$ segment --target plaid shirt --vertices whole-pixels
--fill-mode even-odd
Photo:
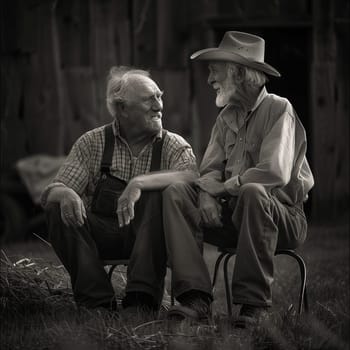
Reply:
[[[52,183],[42,192],[41,203],[45,207],[49,191],[54,187],[61,186],[66,186],[72,189],[81,196],[87,208],[91,207],[92,198],[101,173],[100,170],[103,153],[105,140],[104,131],[105,125],[87,132],[80,137],[73,146],[66,160],[59,170]],[[161,132],[155,137],[153,141],[146,145],[139,154],[135,157],[132,153],[126,141],[120,135],[118,123],[115,121],[113,124],[113,130],[115,137],[115,142],[111,168],[111,175],[112,175],[128,182],[134,177],[140,175],[150,172],[153,144],[155,140],[161,137]],[[174,170],[178,171],[189,170],[197,171],[196,160],[191,147],[182,137],[174,133],[168,131],[165,137],[162,150],[160,170]]]

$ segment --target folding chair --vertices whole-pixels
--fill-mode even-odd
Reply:
[[[117,259],[115,260],[103,260],[102,262],[104,266],[109,266],[108,271],[108,276],[110,280],[111,280],[113,273],[114,269],[119,265],[122,265],[127,266],[129,262],[129,260],[127,259]]]
[[[230,283],[228,275],[228,263],[231,258],[236,254],[236,250],[233,248],[225,248],[219,247],[218,249],[219,255],[215,263],[213,278],[212,283],[212,287],[214,288],[216,283],[218,271],[222,260],[224,260],[223,268],[225,288],[226,297],[228,314],[230,316],[232,316],[232,301]],[[302,257],[293,250],[286,249],[276,250],[275,255],[287,255],[295,259],[299,265],[301,282],[299,296],[298,311],[299,315],[302,314],[303,308],[304,307],[305,312],[309,311],[306,284],[306,265]]]

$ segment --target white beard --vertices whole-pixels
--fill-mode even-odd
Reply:
[[[226,106],[229,102],[231,95],[228,91],[223,91],[221,90],[219,94],[216,97],[216,106],[218,107],[222,107]]]
[[[233,82],[231,77],[226,77],[226,78],[222,83],[221,88],[220,86],[220,91],[216,97],[216,106],[219,107],[223,107],[227,105],[236,93],[236,88]]]

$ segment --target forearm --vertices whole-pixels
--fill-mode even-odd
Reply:
[[[212,196],[215,197],[221,197],[228,194],[227,190],[224,185],[223,181],[219,181],[214,178],[206,177],[201,177],[196,181],[196,185],[202,190],[200,191],[206,192]]]
[[[161,190],[165,188],[171,184],[175,182],[191,182],[195,181],[198,177],[197,173],[191,170],[187,170],[183,171],[166,171],[150,173],[151,174],[140,175],[132,179],[131,182],[135,183],[140,190]]]
[[[46,198],[42,198],[42,204],[44,208],[51,203],[59,203],[60,206],[61,218],[63,222],[66,226],[77,227],[81,227],[84,223],[87,218],[86,210],[82,200],[78,194],[72,189],[66,186],[62,183],[53,183],[48,186],[44,192]]]
[[[44,207],[48,204],[51,203],[60,203],[65,194],[72,191],[75,193],[72,189],[60,183],[54,183],[52,187],[47,188],[44,199],[42,199],[42,203]]]

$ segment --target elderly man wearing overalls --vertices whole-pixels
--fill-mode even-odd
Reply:
[[[177,225],[167,226],[164,216],[172,212],[173,192],[170,185],[180,182],[191,183],[197,176],[196,160],[190,145],[180,136],[162,129],[162,92],[146,71],[115,66],[110,72],[107,84],[107,107],[114,119],[112,123],[87,132],[77,140],[54,180],[42,193],[42,203],[46,210],[50,242],[70,275],[76,303],[90,308],[103,307],[114,310],[116,306],[113,288],[101,261],[105,259],[129,259],[126,292],[123,302],[123,308],[137,308],[145,311],[158,310],[162,299],[167,263],[172,270],[173,295],[185,306],[204,305],[206,313],[212,298],[210,279],[200,248],[200,238],[190,232],[183,239],[183,246],[176,250],[166,241],[164,233],[176,240]],[[196,278],[191,274],[182,273],[183,259],[190,256],[190,265],[194,267]]]

